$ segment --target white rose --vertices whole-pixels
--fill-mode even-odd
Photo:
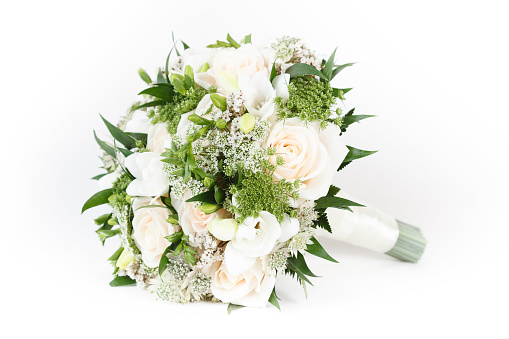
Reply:
[[[140,110],[136,110],[133,114],[130,120],[126,123],[125,132],[140,133],[148,133],[148,131],[151,126],[151,124],[149,118],[147,117],[145,112]]]
[[[192,197],[187,193],[185,194],[183,200],[179,199],[172,193],[170,193],[171,201],[173,206],[177,211],[179,219],[179,224],[186,235],[194,233],[200,233],[206,231],[209,224],[213,219],[217,217],[217,213],[206,214],[198,207],[195,206],[193,202],[186,202],[184,201]]]
[[[160,196],[168,193],[169,187],[169,181],[168,176],[163,169],[162,157],[156,153],[148,152],[142,153],[134,153],[127,157],[125,161],[125,166],[136,179],[129,184],[126,191],[129,196]]]
[[[120,174],[116,172],[112,172],[102,177],[98,180],[98,184],[100,189],[103,190],[110,188],[112,188],[113,184],[120,176]]]
[[[276,121],[274,99],[276,96],[276,91],[272,86],[271,82],[263,72],[258,72],[254,75],[244,74],[240,74],[238,78],[238,88],[242,91],[245,101],[244,105],[250,114],[262,120]]]
[[[265,260],[256,259],[252,266],[243,272],[236,275],[231,274],[224,263],[213,273],[211,284],[211,290],[214,296],[225,303],[230,303],[250,307],[265,307],[275,285],[275,272],[267,270]]]
[[[266,147],[275,147],[278,155],[282,156],[285,161],[284,165],[277,167],[274,174],[277,179],[285,179],[289,181],[301,180],[300,195],[300,200],[315,200],[326,195],[336,171],[349,151],[342,141],[340,135],[340,130],[338,126],[331,124],[322,130],[319,123],[315,122],[306,126],[297,118],[290,118],[279,122],[274,126],[266,141]],[[270,160],[275,163],[275,155]]]
[[[234,275],[238,275],[245,271],[254,264],[257,259],[270,253],[281,235],[281,227],[275,216],[263,210],[257,218],[250,217],[246,218],[242,224],[240,224],[234,238],[227,245],[225,251],[225,264],[230,272]]]
[[[132,237],[136,245],[141,252],[143,261],[147,266],[153,268],[158,267],[161,256],[170,243],[165,237],[174,233],[174,227],[166,221],[169,215],[169,209],[160,207],[150,208],[140,208],[147,205],[163,205],[160,199],[154,200],[148,197],[139,197],[134,200],[132,207],[134,212]]]
[[[165,151],[165,147],[166,141],[170,139],[170,136],[167,130],[167,123],[158,123],[151,126],[148,131],[147,144],[147,149],[156,154],[160,155]]]

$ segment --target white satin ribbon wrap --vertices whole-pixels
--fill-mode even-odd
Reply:
[[[328,236],[334,239],[372,250],[381,253],[387,252],[393,248],[397,241],[399,234],[399,228],[396,220],[388,215],[373,208],[368,206],[364,207],[351,207],[352,212],[335,208],[328,208],[326,211],[333,234],[327,232]],[[339,192],[336,196],[360,203],[357,199],[349,197],[344,192]]]

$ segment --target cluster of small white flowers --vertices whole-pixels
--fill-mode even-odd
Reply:
[[[318,69],[321,67],[321,60],[315,57],[314,53],[306,46],[302,39],[287,36],[283,36],[282,38],[277,39],[275,43],[272,44],[272,48],[276,50],[276,58],[275,66],[278,72],[279,73],[283,73],[292,65],[296,63],[303,63],[308,64]]]
[[[194,247],[200,257],[195,266],[200,269],[205,267],[209,267],[213,262],[224,260],[224,253],[222,248],[218,247],[219,241],[214,237],[207,231],[204,232],[191,234],[189,236],[189,244]]]
[[[244,106],[245,100],[243,97],[243,92],[240,90],[236,90],[228,95],[226,99],[227,103],[228,110],[233,113],[233,116],[236,117],[240,116],[245,112],[245,108]]]
[[[301,228],[308,228],[312,226],[314,221],[318,219],[318,215],[316,211],[314,209],[314,202],[310,201],[305,201],[307,202],[303,203],[297,216],[298,221],[301,226]]]
[[[268,263],[268,267],[271,269],[275,270],[282,271],[286,268],[287,260],[289,256],[289,251],[286,249],[282,248],[282,249],[272,252],[269,256]]]
[[[150,287],[152,280],[157,276],[155,269],[150,268],[145,265],[141,260],[134,260],[123,270],[118,270],[117,273],[118,276],[127,276],[136,281],[138,287],[142,289],[146,289]]]
[[[138,260],[141,260],[141,255],[133,240],[131,235],[131,231],[129,225],[129,206],[125,205],[120,211],[118,208],[114,208],[112,212],[112,216],[117,220],[119,224],[119,228],[121,232],[120,235],[121,244],[124,249],[128,249],[131,254]]]
[[[172,192],[177,198],[182,199],[187,190],[192,196],[205,192],[207,190],[203,183],[193,178],[186,180],[181,176],[176,176],[171,173],[175,171],[179,168],[171,164],[165,164],[163,167],[164,171],[168,174],[170,187],[172,185]]]
[[[190,292],[194,299],[198,301],[204,299],[207,295],[211,293],[210,286],[211,288],[211,278],[205,274],[201,272],[192,272],[188,278],[189,282],[187,286],[188,291]]]
[[[313,228],[305,227],[301,227],[301,229],[298,234],[297,234],[289,240],[288,244],[288,248],[292,254],[292,255],[296,255],[299,251],[301,252],[305,250],[308,244],[312,244],[311,243],[310,239],[314,236],[315,233]]]
[[[182,283],[173,279],[166,270],[162,275],[157,277],[151,281],[151,285],[149,289],[156,294],[159,300],[185,303],[190,300],[190,295],[186,289],[182,287]]]

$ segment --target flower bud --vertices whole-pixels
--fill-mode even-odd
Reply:
[[[254,116],[249,113],[245,113],[239,120],[239,129],[245,133],[248,133],[254,129],[255,124],[256,120]]]
[[[125,249],[123,251],[117,260],[116,264],[116,268],[117,267],[122,270],[125,270],[130,263],[135,259],[133,255],[131,254],[129,250]]]
[[[211,66],[207,63],[204,63],[200,68],[197,73],[199,73],[206,72],[210,67]]]
[[[216,93],[212,93],[211,95],[210,93],[210,98],[213,104],[222,111],[225,111],[227,107],[226,98]]]
[[[174,214],[176,215],[169,215],[168,219],[167,217],[167,222],[171,224],[177,225],[179,224],[178,215]]]
[[[205,177],[203,181],[204,186],[208,188],[212,187],[215,183],[214,179],[209,177]]]
[[[192,79],[194,79],[194,73],[192,67],[190,65],[186,65],[185,69],[184,71],[185,75],[189,76]]]
[[[221,205],[217,204],[213,204],[205,202],[204,201],[200,207],[200,209],[206,214],[210,214],[215,212],[221,208]]]
[[[226,128],[227,123],[226,122],[224,119],[218,119],[215,124],[217,128],[222,129]]]
[[[143,81],[150,85],[152,82],[151,78],[150,77],[146,72],[144,69],[140,68],[138,71],[139,76],[140,76]]]
[[[208,228],[209,231],[213,236],[222,241],[227,241],[231,240],[235,237],[238,227],[238,223],[233,219],[225,219],[218,217],[216,217],[209,223]]]

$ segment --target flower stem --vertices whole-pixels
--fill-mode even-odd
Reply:
[[[400,260],[415,263],[420,259],[426,246],[427,242],[419,228],[412,226],[397,220],[398,225],[400,233],[396,243],[392,249],[385,253],[386,254],[394,257]]]

